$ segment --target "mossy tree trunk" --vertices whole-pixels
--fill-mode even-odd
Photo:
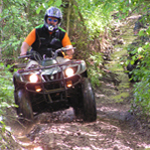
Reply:
[[[70,23],[70,16],[71,12],[72,0],[70,0],[68,3],[67,16],[67,28],[66,29],[69,36]]]
[[[2,12],[3,2],[4,1],[0,0],[0,15]],[[2,36],[2,29],[0,32],[1,32],[0,37],[0,44],[1,46]],[[0,16],[0,23],[1,21],[0,25],[1,30],[2,28],[2,18]],[[2,59],[2,55],[1,51],[2,51],[0,47],[0,61]]]
[[[30,15],[30,10],[31,0],[29,0],[27,5],[24,9],[26,14],[27,14],[27,18],[29,19]]]

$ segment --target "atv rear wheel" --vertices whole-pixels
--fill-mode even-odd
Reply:
[[[14,93],[15,98],[15,102],[19,107],[17,109],[17,114],[18,116],[22,115],[23,117],[24,118],[29,120],[33,120],[33,112],[30,100],[29,94],[25,89],[21,89],[15,92]]]
[[[79,115],[81,110],[82,110],[83,120],[86,122],[91,122],[96,120],[97,116],[96,106],[95,97],[91,84],[87,78],[83,78],[83,79],[81,83],[81,90],[82,94],[81,92],[82,98],[82,108],[78,109],[80,108],[74,108],[75,114],[77,116]]]

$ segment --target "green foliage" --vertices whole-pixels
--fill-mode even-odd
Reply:
[[[138,37],[134,42],[127,47],[127,50],[131,57],[127,58],[126,65],[127,65],[130,63],[132,65],[138,60],[140,60],[136,66],[129,74],[132,74],[132,79],[135,81],[139,81],[134,84],[134,98],[131,104],[132,104],[132,108],[131,110],[137,114],[135,115],[144,116],[150,116],[150,99],[149,101],[150,93],[150,79],[149,81],[150,75],[150,50],[150,45],[149,41],[150,37],[150,27],[147,28],[149,29],[144,29],[140,30]],[[138,13],[144,14],[145,15],[142,21],[143,24],[148,24],[150,20],[147,18],[150,18],[146,15],[148,10],[147,8],[150,6],[150,4],[145,1],[143,1],[131,0],[131,6],[130,8]],[[120,8],[119,8],[122,13],[126,14],[126,16],[130,14],[131,11],[126,10],[128,11],[123,12],[124,7],[123,6],[123,2],[120,6],[122,7]],[[133,9],[136,8],[138,9]],[[122,12],[121,10],[122,8]]]
[[[93,53],[93,55],[90,55],[90,56],[87,63],[89,67],[88,68],[88,76],[89,76],[93,87],[97,87],[101,85],[100,84],[99,80],[102,75],[102,69],[101,71],[100,67],[103,61],[102,56],[102,54],[100,53],[95,53],[97,52]]]
[[[12,74],[7,70],[11,67],[9,65],[6,69],[3,63],[0,63],[0,85],[1,83],[0,90],[0,139],[1,139],[5,140],[3,138],[5,137],[6,127],[5,122],[4,124],[5,119],[6,111],[5,113],[6,108],[8,108],[12,106],[16,106],[12,103],[14,103],[13,94],[14,89],[12,81]],[[2,142],[2,140],[0,140],[1,142],[0,143],[1,147],[0,148],[4,148],[5,146],[9,146],[6,143]]]
[[[6,110],[11,107],[17,107],[14,103],[13,93],[14,89],[12,80],[13,76],[11,72],[9,70],[11,66],[4,67],[6,66],[2,63],[0,63],[0,95],[0,149],[4,150],[5,149],[17,149],[15,148],[14,148],[16,143],[15,142],[11,135],[10,131],[11,131],[10,127],[6,126],[5,122],[6,120]]]
[[[3,3],[3,10],[1,14],[1,27],[0,29],[2,34],[0,38],[1,38],[1,43],[0,47],[2,50],[2,52],[3,58],[7,58],[11,56],[12,57],[13,55],[13,59],[16,59],[16,54],[17,56],[19,52],[20,54],[20,48],[23,41],[29,32],[37,25],[43,22],[43,19],[38,19],[42,16],[43,17],[41,14],[36,16],[36,8],[38,7],[39,3],[37,3],[33,2],[31,6],[29,1],[22,0],[22,1],[17,0],[13,1],[9,0],[9,4],[7,0],[4,0]],[[29,15],[27,9],[28,8],[30,12],[30,14]]]
[[[147,61],[147,57],[149,52],[148,53],[149,47],[149,32],[148,34],[149,29],[149,28],[146,30],[142,30],[139,32],[139,36],[129,45],[128,44],[127,50],[129,54],[129,56],[125,63],[126,67],[129,63],[132,65],[134,65],[136,61],[140,60],[137,64],[135,69],[130,72],[129,73],[129,74],[133,74],[132,79],[133,77],[134,81],[136,81],[141,80],[143,76],[143,71],[142,69],[146,68]]]
[[[42,10],[51,6],[54,6],[59,8],[61,5],[62,4],[62,0],[56,0],[58,1],[52,0],[47,2],[47,0],[45,2],[41,3],[37,9],[36,8],[36,13],[39,14]]]
[[[5,107],[9,106],[6,104],[8,103],[12,103],[13,101],[13,91],[14,89],[12,79],[12,74],[7,70],[11,67],[9,65],[6,69],[4,66],[5,65],[1,63],[0,66],[0,81],[1,85],[0,90],[0,107],[4,107],[7,106]],[[3,103],[6,102],[7,102],[7,103]]]
[[[150,71],[147,71],[145,75],[140,82],[136,83],[134,86],[134,100],[132,102],[133,104],[133,108],[131,108],[135,111],[134,112],[138,111],[138,112],[137,115],[139,112],[139,115],[145,115],[150,116],[150,99],[149,101],[150,93],[150,79],[149,81],[150,75]],[[139,111],[137,110],[141,110]]]
[[[78,0],[78,7],[73,7],[77,10],[81,10],[79,11],[83,14],[84,18],[84,22],[85,20],[84,24],[86,27],[88,34],[89,32],[89,36],[88,38],[89,40],[93,40],[94,38],[99,37],[100,33],[102,33],[104,32],[104,28],[110,24],[111,20],[111,16],[110,11],[107,10],[111,10],[107,8],[109,7],[104,7],[104,4],[100,2],[97,2],[96,4],[92,1],[82,0],[83,1]]]
[[[142,58],[139,68],[133,70],[134,76],[134,78],[139,80],[141,82],[137,82],[134,87],[134,99],[132,103],[134,107],[132,109],[135,111],[139,110],[140,108],[139,115],[146,115],[150,116],[150,99],[149,101],[150,93],[150,58],[150,43],[148,42],[146,42],[143,46],[138,48],[138,51]]]
[[[7,108],[11,107],[12,106],[16,106],[12,103],[14,103],[13,93],[14,89],[12,79],[12,74],[7,70],[11,67],[9,65],[6,69],[4,65],[4,64],[1,63],[0,66],[0,85],[1,83],[0,90],[0,116],[1,118],[4,114],[5,116],[5,111],[3,111]],[[4,127],[5,129],[5,125],[1,119],[0,122],[3,126],[2,130]]]
[[[100,36],[100,33],[103,33],[106,26],[109,25],[109,24],[111,20],[110,14],[104,13],[102,12],[104,11],[100,6],[96,8],[95,7],[94,11],[89,12],[88,15],[86,12],[85,14],[86,18],[84,19],[86,19],[87,29],[89,32],[89,39],[91,40],[95,38]],[[95,16],[95,17],[92,16],[96,15]]]
[[[9,127],[3,128],[5,127],[1,128],[0,126],[0,149],[3,150],[7,150],[5,149],[9,150],[12,149],[10,150],[14,149],[18,149],[17,150],[21,149],[21,146],[15,142],[17,141],[14,140],[14,138],[11,134],[10,129]],[[5,124],[3,122],[0,123]]]

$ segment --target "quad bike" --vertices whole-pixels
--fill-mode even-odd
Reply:
[[[52,112],[66,109],[72,106],[77,117],[80,113],[84,121],[89,122],[95,121],[97,117],[96,106],[95,98],[93,90],[90,82],[87,76],[87,71],[86,64],[84,60],[74,60],[66,59],[62,57],[58,56],[58,53],[66,51],[70,49],[65,48],[61,48],[51,53],[53,54],[51,58],[46,57],[42,59],[38,52],[32,51],[28,52],[28,54],[24,56],[20,56],[20,58],[35,58],[29,60],[25,68],[21,69],[14,73],[13,77],[14,89],[15,87],[14,94],[15,102],[18,106],[17,111],[17,115],[29,120],[33,120],[34,116],[43,112]]]

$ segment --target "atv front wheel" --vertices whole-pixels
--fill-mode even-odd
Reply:
[[[96,106],[95,97],[91,84],[87,78],[83,78],[81,85],[82,91],[81,89],[82,93],[82,97],[83,105],[82,111],[83,109],[83,120],[87,122],[91,122],[96,120],[97,116]]]
[[[17,109],[17,114],[18,116],[22,115],[23,117],[24,118],[29,120],[33,120],[33,112],[30,100],[29,94],[25,89],[21,89],[19,90],[15,92],[14,91],[15,102],[19,107]]]

